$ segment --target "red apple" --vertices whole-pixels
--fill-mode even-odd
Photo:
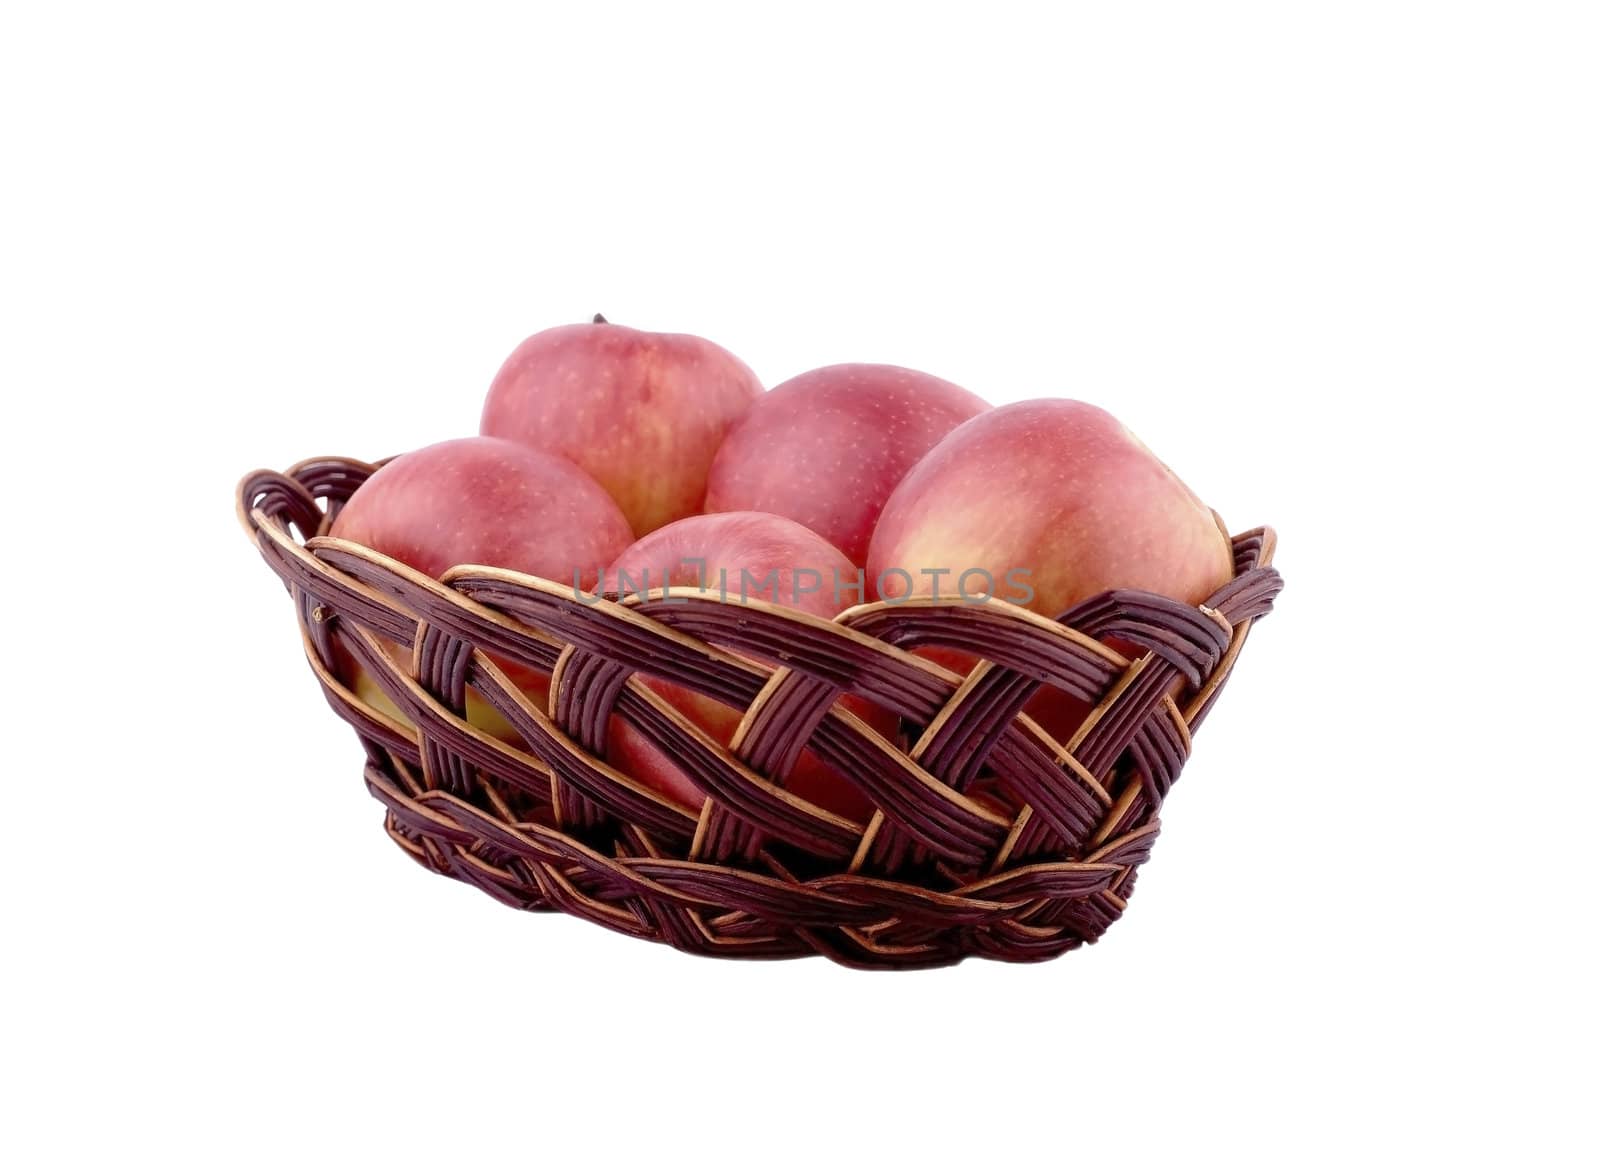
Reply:
[[[1086,597],[1114,588],[1135,588],[1197,605],[1231,578],[1231,546],[1209,509],[1162,461],[1106,411],[1074,400],[1047,399],[1012,404],[984,413],[955,429],[906,475],[884,508],[869,551],[868,571],[887,600],[908,594],[975,597],[987,592],[1053,618]],[[1041,723],[1063,742],[1082,719],[1083,705],[1049,689],[1029,704]]]
[[[529,337],[509,357],[491,383],[479,431],[565,456],[593,476],[617,502],[638,536],[701,510],[711,461],[728,430],[762,391],[758,379],[746,365],[715,343],[690,335],[653,333],[607,323],[597,316],[594,323],[555,327]]]
[[[479,564],[511,569],[590,590],[597,584],[600,569],[630,542],[628,524],[615,503],[593,479],[566,460],[502,439],[475,437],[443,442],[403,455],[384,466],[358,488],[333,521],[330,535],[362,544],[436,578],[457,564]],[[469,691],[467,706],[469,721],[503,739],[516,740],[515,732],[494,710]],[[538,700],[548,692],[548,678],[529,668],[497,659],[510,677]],[[403,717],[372,679],[358,669],[353,683],[356,694],[390,715]],[[390,644],[391,655],[409,667],[409,645]]]
[[[1162,462],[1108,412],[1074,400],[1048,399],[1011,404],[975,417],[954,430],[906,475],[884,508],[870,548],[868,568],[887,598],[934,592],[936,569],[941,593],[956,596],[963,571],[986,570],[993,593],[1052,617],[1085,598],[1112,588],[1137,588],[1195,605],[1231,577],[1232,556],[1228,542],[1207,506]],[[976,573],[967,578],[967,588],[975,593],[986,581]]]
[[[601,588],[626,591],[671,586],[702,587],[720,599],[726,584],[727,601],[763,600],[828,619],[855,602],[853,596],[838,590],[857,582],[857,569],[837,549],[803,526],[780,516],[756,512],[735,512],[693,517],[666,526],[629,547],[605,573]],[[698,809],[705,799],[698,787],[667,757],[621,719],[614,717],[608,732],[608,757],[616,766],[688,807]],[[808,750],[800,755],[784,787],[820,807],[862,823],[869,819],[874,808],[853,785]],[[643,682],[724,746],[730,743],[742,716],[738,709],[647,675]],[[849,695],[841,703],[887,737],[893,737],[898,726],[894,715]]]
[[[880,364],[838,364],[802,373],[762,396],[732,430],[711,465],[705,511],[757,510],[782,515],[808,527],[836,546],[857,566],[865,566],[872,532],[885,502],[905,474],[953,428],[990,407],[980,398],[948,381],[912,369]]]

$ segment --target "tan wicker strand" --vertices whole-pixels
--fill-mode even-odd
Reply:
[[[367,752],[366,786],[385,807],[387,833],[413,860],[521,910],[562,910],[619,932],[709,956],[759,958],[822,955],[849,966],[910,968],[952,963],[968,956],[1034,962],[1095,940],[1121,915],[1160,829],[1159,813],[1250,632],[1281,590],[1270,528],[1235,536],[1235,577],[1198,608],[1137,591],[1110,591],[1051,620],[998,600],[983,605],[910,602],[860,605],[831,622],[760,602],[738,605],[679,590],[596,600],[557,582],[466,564],[435,581],[366,548],[326,537],[332,516],[378,465],[332,456],[246,476],[237,494],[239,520],[293,597],[306,655],[331,708],[354,727]],[[700,812],[671,801],[605,762],[606,725],[618,715],[674,759],[709,798]],[[836,816],[787,790],[785,777],[805,748],[843,772],[877,808],[867,825]],[[649,674],[736,707],[744,717],[730,746],[721,746],[639,680]],[[1023,710],[1043,684],[1063,690],[1093,708],[1070,740],[1051,739]],[[361,665],[406,718],[400,721],[355,697],[335,661],[338,649]],[[465,720],[469,687],[513,725],[522,744],[506,744]],[[902,738],[887,740],[838,703],[848,693],[898,715]],[[505,677],[497,657],[552,675],[549,703],[537,704]],[[915,654],[921,647],[953,648],[980,660],[964,677]],[[1108,638],[1133,648],[1129,657],[1103,644]]]

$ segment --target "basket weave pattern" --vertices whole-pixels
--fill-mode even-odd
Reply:
[[[487,567],[461,566],[439,583],[364,547],[323,537],[338,508],[378,466],[329,457],[244,478],[238,495],[240,521],[295,599],[307,656],[332,708],[355,728],[367,751],[366,786],[386,808],[388,835],[419,863],[521,909],[565,911],[621,932],[705,955],[768,958],[820,954],[855,967],[919,967],[977,956],[1014,961],[1043,960],[1098,938],[1121,914],[1159,830],[1159,809],[1191,749],[1191,736],[1219,695],[1254,619],[1268,612],[1281,587],[1268,528],[1234,537],[1235,577],[1199,608],[1133,590],[1090,598],[1053,622],[999,600],[982,605],[912,601],[858,606],[829,622],[767,603],[730,604],[686,591],[582,601],[568,585]],[[692,812],[605,764],[606,726],[614,713],[629,722],[708,792],[704,811]],[[784,778],[805,747],[847,775],[878,809],[864,827],[784,791]],[[744,717],[730,748],[719,746],[640,681],[645,672],[738,708]],[[1044,682],[1094,707],[1072,739],[1052,740],[1021,709]],[[347,690],[334,662],[337,641],[407,715],[408,724],[377,711]],[[885,740],[835,703],[849,692],[901,716],[908,743]],[[522,748],[475,729],[463,714],[468,686],[517,728]],[[552,674],[550,705],[535,705],[493,661],[509,660]],[[963,677],[911,652],[922,646],[960,650],[981,660]],[[395,664],[383,640],[411,645],[410,667]],[[1109,636],[1142,652],[1128,658],[1100,643]]]

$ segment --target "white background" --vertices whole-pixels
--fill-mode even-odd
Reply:
[[[1594,1158],[1595,1057],[1594,404],[1599,320],[1596,33],[1582,5],[627,5],[18,7],[0,25],[4,166],[0,304],[5,662],[3,1152],[13,1158]],[[999,401],[1065,393],[1111,407],[1238,528],[1273,523],[1288,587],[1202,733],[1128,917],[1098,945],[1049,964],[870,976],[815,961],[753,965],[697,960],[555,916],[523,916],[413,866],[384,837],[353,735],[324,708],[300,652],[289,602],[233,522],[232,486],[244,471],[326,452],[375,457],[472,430],[488,378],[525,333],[599,311],[638,327],[702,332],[741,354],[770,385],[817,363],[876,359],[926,368]]]

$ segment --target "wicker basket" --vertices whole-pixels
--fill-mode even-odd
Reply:
[[[975,956],[1012,961],[1044,960],[1097,938],[1120,916],[1159,830],[1158,811],[1256,618],[1268,612],[1283,583],[1270,565],[1275,537],[1265,527],[1233,538],[1236,576],[1198,609],[1135,590],[1104,593],[1051,621],[999,600],[982,605],[911,602],[857,606],[830,622],[764,603],[736,605],[690,595],[581,602],[568,586],[488,567],[462,566],[438,583],[383,555],[318,534],[377,465],[327,457],[247,476],[238,487],[239,519],[295,599],[308,659],[334,711],[354,726],[367,751],[366,786],[386,807],[389,836],[418,862],[523,910],[559,909],[621,932],[708,956],[768,958],[819,954],[854,967],[924,967]],[[619,773],[602,760],[609,716],[622,715],[708,792],[705,810],[695,814]],[[784,791],[783,777],[805,746],[850,777],[879,810],[864,827]],[[745,717],[730,749],[718,746],[631,675],[647,672],[739,708]],[[1052,740],[1020,708],[1044,681],[1095,706],[1071,740]],[[351,653],[410,720],[400,723],[358,699],[339,681],[334,645]],[[901,716],[904,747],[884,739],[834,703],[848,691]],[[475,729],[463,715],[468,685],[518,729],[526,751]],[[490,659],[508,659],[552,674],[550,707],[533,705]],[[965,679],[910,652],[931,645],[980,657]],[[410,673],[383,649],[384,639],[413,644]],[[1138,647],[1130,660],[1100,643],[1107,636]]]

